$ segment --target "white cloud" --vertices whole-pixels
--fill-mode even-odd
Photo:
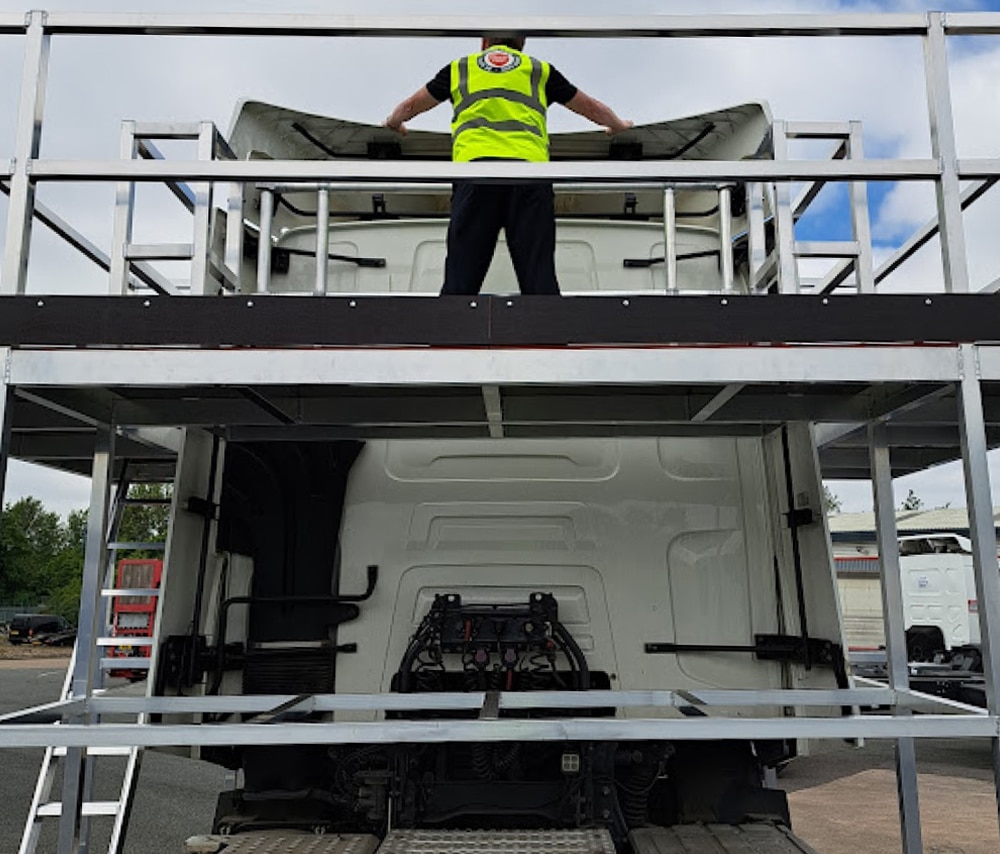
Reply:
[[[90,500],[90,482],[88,478],[67,474],[44,467],[15,460],[11,460],[8,467],[6,488],[4,494],[4,505],[14,502],[29,495],[40,499],[48,510],[56,513],[65,518],[71,511],[88,508]]]

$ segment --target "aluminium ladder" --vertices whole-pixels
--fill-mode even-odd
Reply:
[[[83,782],[80,801],[78,850],[83,854],[89,850],[89,819],[96,817],[112,818],[112,824],[106,854],[120,854],[143,755],[140,747],[86,747],[83,759]],[[126,506],[161,503],[164,499],[138,499],[127,496],[132,482],[129,476],[129,465],[126,459],[117,485],[109,526],[109,540],[106,545],[108,558],[101,597],[107,601],[126,596],[142,596],[158,600],[159,588],[116,589],[116,553],[127,549],[163,550],[164,543],[140,543],[118,542],[117,537]],[[45,819],[62,817],[63,803],[52,799],[52,793],[68,749],[50,747],[45,750],[18,854],[36,854]],[[124,760],[124,768],[119,767],[120,781],[115,800],[97,800],[93,798],[98,757],[114,757]],[[103,636],[96,639],[98,654],[97,692],[103,693],[107,671],[122,666],[123,658],[103,657],[102,650],[122,645],[122,639],[109,636],[109,619],[105,616]],[[75,662],[81,651],[78,644],[73,650],[60,696],[61,700],[74,700],[72,681]],[[148,646],[152,650],[158,642],[159,620],[155,620],[150,638],[129,638],[131,646]],[[151,658],[146,657],[128,659],[128,669],[148,669]],[[145,723],[148,715],[140,714],[134,722]]]

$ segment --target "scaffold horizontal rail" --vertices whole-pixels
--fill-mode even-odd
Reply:
[[[217,14],[183,15],[164,13],[84,13],[55,11],[47,14],[44,28],[51,34],[76,35],[216,36],[403,37],[477,36],[487,31],[504,32],[514,29],[534,37],[587,38],[706,38],[863,36],[920,36],[927,31],[927,16],[913,13],[868,13],[844,15],[807,14],[725,15],[577,16],[573,17],[457,15],[453,16],[347,16],[304,14]],[[1000,15],[989,12],[948,13],[944,30],[950,35],[995,35],[1000,33]],[[27,26],[24,14],[6,13],[0,16],[0,34],[11,35],[23,34]]]
[[[224,349],[213,352],[211,361],[198,349],[165,349],[11,350],[9,358],[11,384],[25,389],[31,386],[101,386],[178,387],[212,384],[259,385],[350,385],[362,387],[449,386],[493,384],[586,386],[613,383],[629,385],[701,383],[705,384],[811,382],[907,382],[952,383],[962,375],[956,348],[940,346],[884,347],[716,347],[709,361],[702,347],[662,347],[519,348],[456,350],[448,348],[292,349]],[[132,426],[147,425],[140,411],[121,415]],[[990,359],[997,372],[986,374],[984,358],[984,377],[1000,378],[1000,359]]]
[[[344,723],[222,724],[162,725],[137,724],[63,725],[0,725],[0,747],[52,747],[119,746],[155,747],[208,745],[429,743],[460,742],[543,741],[745,740],[799,738],[937,738],[947,736],[997,738],[999,718],[993,715],[927,715],[911,716],[855,715],[842,717],[746,718],[692,717],[654,719],[576,718],[541,720],[457,720]]]
[[[127,13],[111,14],[52,12],[45,25],[50,33],[78,34],[179,35],[264,35],[405,37],[468,36],[478,37],[483,33],[523,32],[532,37],[618,38],[791,36],[874,35],[921,35],[927,28],[926,16],[916,14],[873,13],[849,15],[794,14],[760,16],[746,15],[640,15],[555,17],[549,16],[430,15],[426,16],[345,16],[305,14],[226,14],[181,15],[165,13]]]
[[[567,710],[601,708],[670,710],[696,705],[714,715],[721,710],[737,708],[827,708],[852,706],[862,708],[901,707],[982,717],[988,715],[984,709],[912,690],[892,689],[865,679],[869,687],[840,689],[702,689],[685,691],[651,690],[562,692],[558,691],[504,692],[495,695],[482,692],[395,694],[209,695],[203,696],[133,697],[108,694],[58,701],[0,716],[0,725],[50,723],[76,715],[203,714],[264,714],[293,709],[301,713],[373,712],[481,711],[491,701],[498,710],[562,709]],[[109,659],[121,667],[123,659]]]
[[[101,715],[167,714],[262,713],[294,704],[296,709],[303,712],[477,710],[483,707],[487,697],[484,692],[428,693],[415,694],[218,695],[173,697],[120,697],[105,695],[46,704],[32,709],[0,716],[0,723],[14,722],[23,715],[91,713]],[[902,700],[909,705],[915,697],[925,703],[947,705],[940,698],[899,691],[880,686],[855,689],[736,689],[694,690],[681,693],[668,690],[637,690],[625,691],[593,690],[577,692],[543,691],[523,692],[500,692],[497,698],[498,709],[572,709],[602,707],[623,709],[632,708],[674,708],[697,703],[706,707],[781,707],[785,706],[816,707],[855,705],[868,707],[893,705]],[[981,710],[973,710],[976,715],[986,714]]]
[[[941,177],[941,163],[932,159],[787,161],[763,160],[717,161],[674,160],[549,162],[534,163],[343,160],[243,160],[239,161],[129,160],[65,160],[45,159],[31,161],[29,172],[32,181],[132,181],[137,182],[208,181],[279,183],[337,181],[362,181],[404,183],[433,183],[473,178],[486,182],[621,182],[623,186],[631,182],[693,182],[829,180],[838,181],[866,180],[879,181],[933,180]],[[964,161],[971,176],[992,174],[996,161]]]

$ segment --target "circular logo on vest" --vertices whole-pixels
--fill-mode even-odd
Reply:
[[[510,71],[517,68],[521,63],[521,58],[515,54],[509,53],[503,50],[489,50],[478,57],[477,63],[482,70],[495,73]]]

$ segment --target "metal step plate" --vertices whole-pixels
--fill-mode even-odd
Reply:
[[[603,829],[557,831],[541,830],[466,831],[462,830],[431,831],[425,830],[398,830],[388,833],[377,854],[615,854],[615,849],[609,834]]]
[[[280,831],[264,831],[227,835],[214,835],[193,837],[187,840],[184,847],[185,854],[373,854],[378,846],[378,838],[370,835],[349,835],[329,834],[321,835]]]
[[[786,829],[767,823],[751,823],[740,825],[712,824],[708,825],[700,824],[642,828],[631,831],[630,838],[636,854],[817,854],[814,849],[795,837]]]

